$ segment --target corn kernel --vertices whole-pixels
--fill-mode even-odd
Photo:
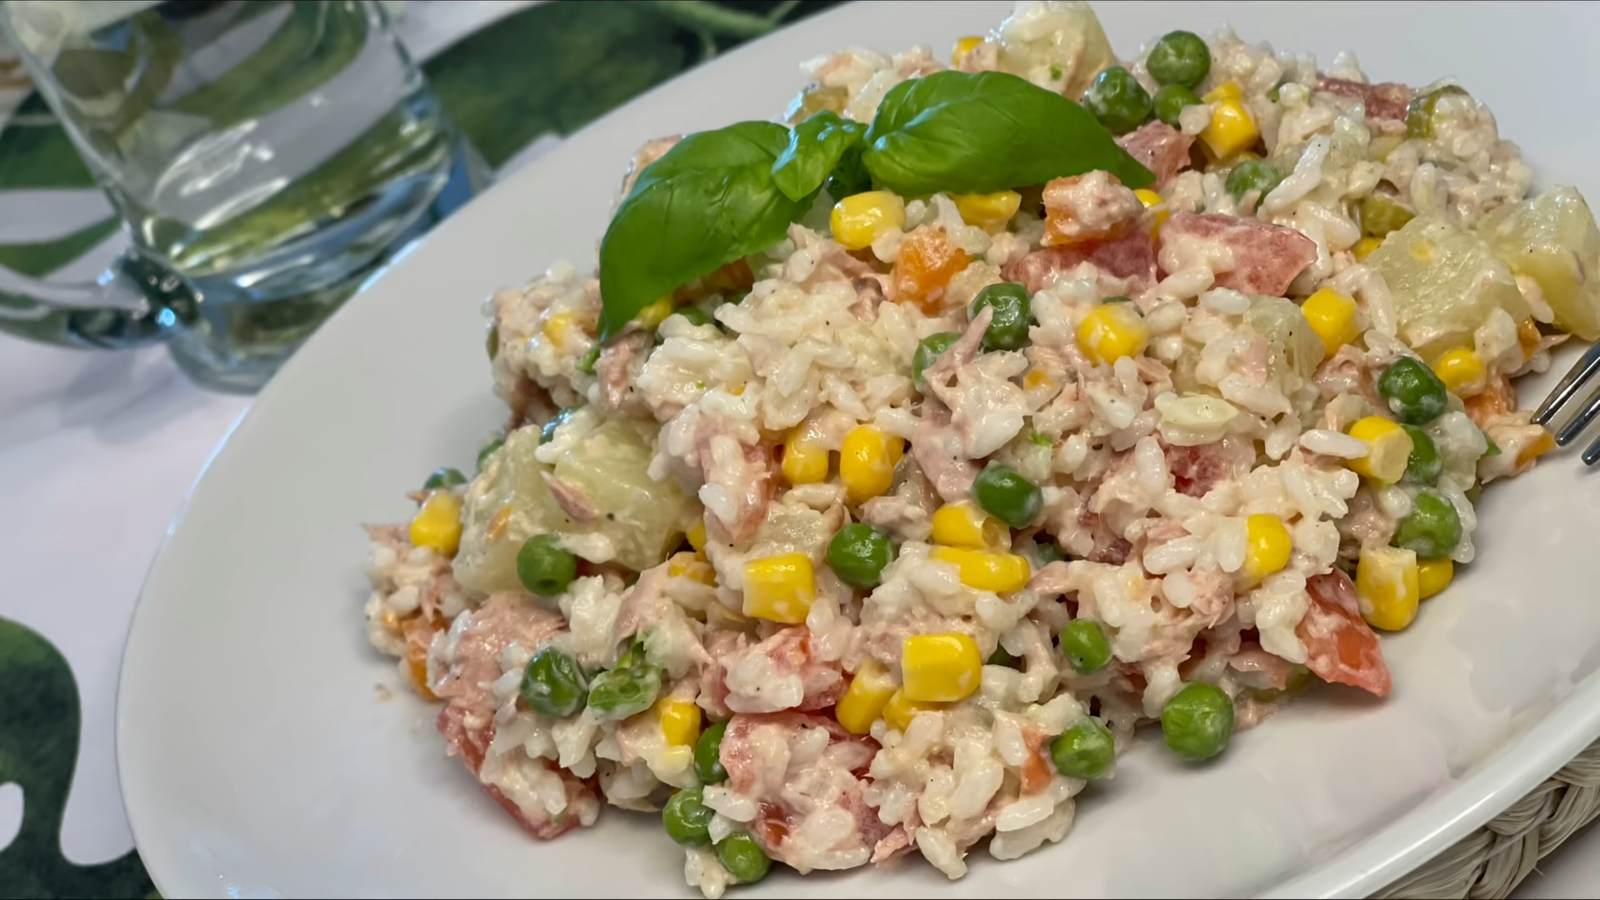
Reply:
[[[1353,341],[1360,333],[1357,317],[1357,305],[1352,298],[1328,287],[1315,292],[1303,302],[1301,309],[1312,330],[1322,341],[1325,351],[1325,358],[1333,356],[1339,348]]]
[[[1097,306],[1087,314],[1077,329],[1077,340],[1080,350],[1095,364],[1111,364],[1120,358],[1139,355],[1147,347],[1150,336],[1149,327],[1131,303],[1113,303]]]
[[[816,595],[814,573],[810,559],[804,554],[796,552],[756,559],[746,562],[744,568],[743,612],[747,616],[787,624],[803,624]]]
[[[912,701],[906,697],[903,690],[896,690],[882,709],[882,716],[888,726],[904,733],[918,715],[924,712],[934,712],[944,709],[946,705],[941,703],[921,703]]]
[[[782,471],[785,478],[791,485],[819,483],[827,479],[830,466],[829,451],[815,440],[808,438],[798,426],[785,441],[782,462]]]
[[[1487,369],[1481,357],[1471,349],[1456,349],[1447,352],[1441,356],[1433,366],[1433,370],[1448,390],[1462,397],[1468,397],[1483,392],[1487,382]]]
[[[1348,467],[1359,474],[1382,483],[1395,483],[1404,475],[1413,446],[1411,438],[1398,424],[1379,416],[1369,416],[1355,422],[1348,431],[1350,435],[1368,443],[1369,451],[1366,457],[1345,461]]]
[[[1220,84],[1201,97],[1202,101],[1206,103],[1213,103],[1225,101],[1241,101],[1243,97],[1242,87],[1235,81],[1231,79]]]
[[[849,733],[861,735],[868,734],[874,721],[882,715],[885,707],[898,689],[896,681],[883,665],[870,658],[862,663],[855,672],[845,693],[835,705],[835,718]]]
[[[697,553],[681,552],[671,556],[668,561],[668,577],[686,577],[712,587],[716,586],[715,570]]]
[[[951,68],[959,67],[961,59],[981,45],[984,39],[980,36],[964,36],[955,42],[951,56]]]
[[[1525,359],[1529,357],[1538,350],[1543,338],[1535,320],[1530,316],[1522,321],[1518,327],[1518,343]]]
[[[932,540],[936,544],[952,547],[979,549],[1009,549],[1010,541],[1009,527],[996,517],[984,512],[969,500],[943,506],[932,515]]]
[[[1415,553],[1409,550],[1381,546],[1363,548],[1360,553],[1355,584],[1363,616],[1372,627],[1396,632],[1409,625],[1415,618],[1420,598],[1419,569]]]
[[[1020,208],[1021,195],[1012,189],[987,194],[955,195],[953,199],[962,218],[966,224],[982,228],[992,233],[1002,230]]]
[[[889,191],[868,191],[843,198],[836,203],[830,215],[830,226],[834,240],[849,250],[860,250],[869,246],[884,233],[902,228],[905,222],[905,209],[903,199]]]
[[[570,331],[576,319],[576,315],[571,312],[560,312],[545,317],[541,325],[542,334],[558,349],[564,347],[568,340]]]
[[[1253,118],[1242,102],[1236,99],[1222,99],[1216,106],[1207,125],[1200,135],[1201,141],[1216,159],[1227,159],[1253,145],[1261,135]]]
[[[1247,547],[1244,568],[1245,574],[1256,581],[1281,570],[1288,564],[1292,549],[1292,539],[1282,520],[1278,516],[1267,514],[1254,514],[1247,517]]]
[[[695,703],[670,697],[663,697],[656,704],[656,713],[668,746],[686,746],[694,744],[699,737],[702,715],[700,709]]]
[[[1363,261],[1383,243],[1383,239],[1374,237],[1366,237],[1357,241],[1352,249],[1352,253],[1358,261]]]
[[[1046,372],[1041,369],[1032,369],[1024,376],[1023,387],[1027,390],[1051,390],[1057,387],[1055,380]]]
[[[1170,211],[1167,207],[1165,199],[1156,191],[1149,189],[1137,189],[1135,194],[1146,209],[1155,208],[1152,229],[1152,235],[1158,234],[1160,228],[1170,215]]]
[[[971,695],[981,684],[983,663],[977,643],[970,635],[959,633],[913,635],[903,640],[901,661],[904,683],[902,691],[907,699],[916,702],[957,702]]]
[[[965,586],[1000,594],[1020,590],[1027,584],[1031,574],[1027,560],[1020,555],[957,547],[935,546],[930,553],[929,558],[957,565],[960,579]]]
[[[1425,600],[1443,591],[1453,581],[1454,563],[1448,556],[1420,561],[1418,565],[1418,577],[1419,599]]]
[[[700,518],[686,534],[686,539],[697,554],[703,555],[707,542],[707,534],[704,519]]]
[[[646,306],[637,314],[636,319],[641,326],[647,329],[653,329],[657,327],[676,310],[671,297],[664,297]]]
[[[903,452],[903,444],[900,438],[888,435],[874,425],[860,425],[846,435],[840,455],[840,479],[846,489],[849,500],[858,504],[887,493],[892,485],[894,470]]]
[[[430,494],[410,523],[409,537],[413,545],[427,547],[447,557],[453,557],[458,550],[462,531],[461,517],[462,503],[456,495],[446,490],[436,490]]]

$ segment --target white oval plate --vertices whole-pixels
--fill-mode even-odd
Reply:
[[[393,665],[366,646],[362,624],[364,537],[357,522],[404,520],[411,507],[402,494],[441,463],[469,467],[477,442],[504,417],[490,390],[479,303],[495,288],[522,283],[558,257],[591,264],[628,156],[647,138],[775,115],[799,86],[798,61],[850,44],[897,51],[924,42],[944,53],[956,37],[996,25],[1010,3],[858,4],[802,23],[676,80],[606,117],[455,216],[335,317],[271,384],[216,455],[180,514],[145,586],[126,651],[117,721],[122,784],[138,848],[165,896],[685,896],[681,855],[653,818],[607,809],[599,826],[545,845],[527,838],[443,751],[430,709],[399,686]],[[1396,687],[1386,702],[1323,689],[1240,738],[1214,765],[1186,769],[1147,740],[1109,783],[1087,792],[1073,833],[1059,845],[1003,865],[977,851],[970,876],[952,883],[922,863],[836,876],[777,876],[739,896],[1069,896],[1365,895],[1411,869],[1536,785],[1600,732],[1600,603],[1594,602],[1594,555],[1600,544],[1600,486],[1567,455],[1485,495],[1480,561],[1386,648]],[[1118,51],[1131,56],[1145,39],[1177,27],[1206,32],[1229,21],[1247,38],[1314,53],[1324,63],[1353,47],[1373,79],[1422,84],[1453,73],[1499,114],[1503,133],[1519,140],[1544,171],[1600,200],[1599,127],[1587,95],[1600,7],[1583,4],[1454,7],[1436,4],[1104,3],[1099,12]]]

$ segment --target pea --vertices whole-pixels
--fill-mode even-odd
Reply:
[[[985,664],[990,665],[1008,668],[1019,668],[1020,660],[1002,647],[997,646],[996,650],[988,657]]]
[[[765,878],[771,867],[771,860],[752,836],[744,832],[735,832],[714,846],[715,852],[719,861],[739,883],[753,883]]]
[[[1204,40],[1194,33],[1179,30],[1171,32],[1160,38],[1152,48],[1146,60],[1146,66],[1152,78],[1162,85],[1181,85],[1192,89],[1200,84],[1209,73],[1211,62],[1209,49]]]
[[[482,471],[489,457],[502,446],[504,442],[504,438],[496,438],[481,448],[477,457],[476,464],[478,473]]]
[[[598,344],[588,351],[575,363],[575,367],[578,372],[582,374],[591,376],[595,374],[595,369],[600,355],[601,349]]]
[[[684,317],[691,325],[698,326],[712,325],[713,321],[707,311],[695,306],[685,306],[676,310],[675,314]]]
[[[1230,172],[1225,182],[1225,190],[1237,201],[1242,201],[1246,194],[1255,190],[1258,204],[1282,182],[1282,175],[1272,163],[1266,160],[1247,160],[1236,165]]]
[[[1418,425],[1426,424],[1441,415],[1447,408],[1447,393],[1444,384],[1429,368],[1414,357],[1402,357],[1393,363],[1380,375],[1377,385],[1379,393],[1387,402],[1391,411],[1405,424]]]
[[[1055,767],[1063,776],[1087,780],[1101,777],[1110,769],[1115,753],[1114,739],[1108,729],[1096,718],[1085,716],[1053,740],[1050,746],[1050,754]]]
[[[885,533],[865,523],[853,523],[845,526],[830,540],[826,555],[828,565],[843,582],[857,588],[872,589],[881,584],[883,572],[894,560],[896,552]]]
[[[974,500],[980,508],[1015,528],[1027,528],[1039,515],[1044,504],[1040,487],[1004,464],[990,461],[977,477],[972,488]]]
[[[1176,84],[1169,84],[1159,89],[1153,97],[1153,107],[1157,119],[1174,128],[1180,127],[1180,118],[1182,111],[1190,106],[1197,105],[1201,102],[1199,98],[1190,88]]]
[[[525,670],[519,690],[520,695],[534,711],[544,715],[561,718],[575,714],[585,706],[588,687],[584,673],[571,655],[551,646],[541,650],[531,658]]]
[[[1065,560],[1066,556],[1059,546],[1053,543],[1037,543],[1035,554],[1038,566],[1042,567],[1052,562]]]
[[[633,662],[629,664],[621,663],[595,677],[588,692],[588,706],[604,719],[621,720],[648,709],[655,702],[661,686],[661,672],[659,667],[645,662]]]
[[[542,445],[551,442],[554,438],[557,431],[560,427],[566,424],[577,411],[579,407],[566,407],[557,412],[550,420],[545,423],[541,430],[539,443]]]
[[[1359,209],[1359,217],[1363,233],[1369,237],[1382,238],[1406,225],[1415,215],[1394,198],[1384,194],[1372,194],[1362,199]]]
[[[468,480],[458,469],[444,467],[436,470],[426,479],[423,486],[425,490],[447,489],[466,484]]]
[[[662,811],[663,825],[668,835],[678,844],[689,846],[703,846],[710,843],[709,825],[716,812],[703,804],[703,790],[699,787],[674,791]]]
[[[1031,307],[1028,293],[1024,285],[1012,282],[1003,282],[984,287],[972,301],[969,311],[969,319],[975,319],[986,306],[993,309],[991,320],[985,332],[981,348],[986,351],[1007,350],[1020,350],[1029,343],[1029,327],[1031,320]]]
[[[1222,689],[1208,682],[1195,682],[1186,686],[1166,704],[1161,713],[1161,723],[1165,742],[1172,751],[1184,759],[1197,762],[1211,758],[1221,752],[1230,740],[1234,727],[1234,710],[1232,700]]]
[[[955,332],[940,332],[921,339],[913,357],[912,368],[914,384],[919,391],[925,390],[923,375],[925,369],[929,367],[951,346],[958,341],[961,335]]]
[[[1456,547],[1462,538],[1462,526],[1459,515],[1451,502],[1437,491],[1426,488],[1418,491],[1413,500],[1412,512],[1397,523],[1393,541],[1394,546],[1413,551],[1423,560],[1448,556]]]
[[[1434,485],[1442,473],[1443,462],[1435,443],[1423,429],[1412,425],[1401,426],[1412,439],[1412,451],[1407,464],[1406,478],[1413,483],[1424,485]]]
[[[575,555],[558,546],[555,535],[543,534],[531,537],[524,542],[517,555],[516,567],[519,580],[528,591],[548,597],[564,592],[576,576],[577,564]]]
[[[696,743],[694,753],[694,767],[696,775],[703,784],[716,784],[725,781],[729,775],[720,760],[720,746],[728,723],[724,721],[712,724],[701,734]]]
[[[1080,674],[1090,674],[1099,670],[1109,663],[1112,653],[1109,643],[1100,624],[1092,619],[1080,618],[1070,621],[1061,631],[1059,637],[1060,648],[1073,669]]]
[[[1463,88],[1453,85],[1447,85],[1433,91],[1413,97],[1407,106],[1406,119],[1406,133],[1408,138],[1432,138],[1434,130],[1435,108],[1440,97],[1447,95],[1467,95]]]
[[[1082,106],[1114,134],[1122,134],[1133,130],[1150,118],[1152,111],[1152,98],[1133,76],[1123,67],[1111,67],[1102,72],[1083,95]]]
[[[499,337],[498,324],[496,323],[491,326],[488,332],[486,340],[486,349],[491,363],[495,360],[498,354],[500,342]]]

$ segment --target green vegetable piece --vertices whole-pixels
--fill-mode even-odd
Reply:
[[[1414,357],[1400,357],[1380,375],[1377,385],[1379,393],[1386,401],[1390,409],[1403,424],[1424,425],[1444,413],[1447,407],[1447,391],[1441,380],[1425,365]]]
[[[1020,667],[1021,660],[998,645],[995,650],[988,658],[984,664],[1016,669]]]
[[[727,780],[728,774],[720,760],[720,746],[728,723],[724,721],[714,723],[704,730],[696,742],[694,753],[694,767],[696,775],[703,785],[717,784]]]
[[[549,443],[553,440],[558,429],[567,423],[579,407],[566,407],[556,413],[541,429],[539,442],[541,445]]]
[[[1114,134],[1124,134],[1137,128],[1151,117],[1153,110],[1152,98],[1132,75],[1123,67],[1112,67],[1102,71],[1083,96],[1083,107]]]
[[[588,704],[602,719],[621,720],[637,714],[649,708],[655,702],[661,686],[661,671],[659,667],[641,660],[625,658],[612,668],[601,673],[592,680],[588,695]]]
[[[1155,93],[1153,101],[1154,111],[1157,119],[1174,128],[1180,128],[1180,117],[1183,109],[1201,103],[1200,99],[1190,88],[1172,83],[1161,88]]]
[[[1120,295],[1106,298],[1101,301],[1102,304],[1127,303],[1132,303],[1131,297]],[[1139,311],[1135,305],[1134,310]]]
[[[848,150],[860,148],[867,126],[843,118],[831,110],[822,110],[805,119],[790,132],[788,144],[772,165],[772,182],[791,201],[809,200],[821,188]]]
[[[679,307],[674,314],[683,317],[692,325],[696,326],[715,325],[714,321],[706,311],[696,306]]]
[[[852,523],[845,526],[830,539],[826,555],[828,565],[842,581],[854,587],[869,590],[881,584],[883,573],[896,557],[896,551],[885,533],[865,523]]]
[[[450,489],[467,483],[468,479],[458,469],[443,467],[434,471],[425,481],[423,486],[425,490]]]
[[[1059,635],[1059,644],[1064,656],[1075,671],[1081,674],[1090,674],[1101,669],[1109,663],[1112,657],[1112,650],[1100,624],[1093,619],[1079,618],[1066,623]]]
[[[875,183],[905,196],[924,196],[936,193],[985,193],[1048,182],[1053,178],[1104,169],[1132,189],[1152,184],[1155,175],[1125,152],[1087,110],[1057,93],[1013,75],[996,71],[973,73],[944,71],[902,82],[887,92],[867,133],[861,160]]]
[[[985,332],[981,348],[986,351],[1007,350],[1020,350],[1029,343],[1029,326],[1031,322],[1031,308],[1029,295],[1024,285],[1012,282],[1003,282],[987,286],[978,293],[969,308],[969,319],[975,319],[985,306],[993,309],[991,320]]]
[[[710,843],[709,825],[716,812],[703,804],[703,789],[697,787],[675,791],[665,805],[662,812],[663,825],[670,838],[680,845],[691,846],[703,846]]]
[[[1408,461],[1405,477],[1412,483],[1431,486],[1436,483],[1442,473],[1443,462],[1435,443],[1423,429],[1412,425],[1401,425],[1412,440],[1412,451]]]
[[[496,438],[481,448],[477,457],[476,462],[477,471],[481,473],[489,457],[504,444],[504,438]]]
[[[1463,88],[1453,85],[1447,85],[1433,91],[1413,97],[1407,106],[1406,119],[1406,137],[1423,139],[1432,138],[1434,132],[1436,104],[1443,95],[1467,95]]]
[[[1257,192],[1257,207],[1282,181],[1282,175],[1271,162],[1262,159],[1242,161],[1231,170],[1224,184],[1225,190],[1237,201],[1242,201],[1246,194],[1253,191]]]
[[[1397,547],[1414,551],[1421,560],[1449,556],[1460,542],[1462,535],[1462,524],[1458,513],[1452,503],[1436,490],[1425,488],[1418,491],[1413,499],[1412,512],[1397,523],[1392,544]]]
[[[1054,445],[1055,441],[1047,434],[1039,432],[1031,432],[1028,437],[1029,441],[1037,446],[1050,447]]]
[[[1501,449],[1488,432],[1480,429],[1484,437],[1487,448],[1485,453],[1483,454],[1484,458],[1499,456],[1502,451]]]
[[[585,375],[593,376],[601,351],[601,347],[597,344],[588,351],[575,363],[575,367],[578,372]]]
[[[1384,194],[1371,194],[1364,198],[1359,207],[1359,216],[1362,229],[1364,234],[1371,237],[1382,238],[1394,231],[1398,230],[1414,218],[1414,214],[1394,198]]]
[[[862,160],[863,144],[856,144],[847,149],[824,186],[830,197],[836,200],[870,190],[872,186],[871,177]]]
[[[767,875],[771,867],[771,860],[755,839],[746,832],[736,832],[715,845],[716,856],[727,871],[740,883],[748,884],[760,881]]]
[[[1200,762],[1215,756],[1225,748],[1234,730],[1234,708],[1232,700],[1222,689],[1208,682],[1196,682],[1187,685],[1165,705],[1160,716],[1165,743],[1177,755],[1189,761]]]
[[[1065,560],[1066,556],[1059,546],[1053,543],[1035,543],[1035,554],[1037,561],[1037,565],[1041,567],[1052,562]]]
[[[1211,67],[1211,58],[1208,47],[1204,40],[1194,33],[1179,30],[1171,32],[1160,38],[1152,48],[1146,60],[1146,67],[1152,78],[1162,85],[1179,85],[1192,89],[1203,82]]]
[[[488,332],[486,340],[486,349],[491,362],[495,360],[498,354],[499,348],[499,338],[498,323],[492,325]]]
[[[1280,82],[1279,84],[1275,84],[1267,93],[1267,99],[1274,104],[1279,103],[1281,99],[1281,88],[1284,84]]]
[[[924,371],[934,363],[946,350],[960,339],[961,335],[955,332],[942,332],[930,335],[922,340],[914,354],[912,366],[914,384],[919,391],[925,391]]]
[[[587,698],[588,686],[585,674],[571,655],[552,647],[546,647],[533,656],[526,667],[519,689],[520,695],[534,711],[547,716],[562,718],[573,715],[583,708]]]
[[[527,538],[517,553],[516,566],[518,577],[523,586],[532,593],[548,596],[557,595],[565,591],[576,576],[577,562],[575,555],[558,546],[555,535],[541,534]]]
[[[1066,777],[1088,780],[1101,777],[1109,771],[1115,757],[1115,742],[1109,730],[1096,718],[1085,716],[1051,741],[1050,754],[1057,771]]]
[[[1039,516],[1043,506],[1042,492],[1038,485],[1004,464],[990,461],[977,477],[972,488],[973,498],[979,507],[1015,528],[1027,528]]]

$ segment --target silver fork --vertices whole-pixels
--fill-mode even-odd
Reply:
[[[1588,348],[1538,408],[1532,419],[1534,423],[1545,427],[1568,405],[1581,389],[1596,381],[1596,376],[1600,371],[1600,343]],[[1565,446],[1575,440],[1600,413],[1600,384],[1583,399],[1583,406],[1558,430],[1554,432],[1557,446]],[[1600,439],[1596,439],[1582,454],[1583,464],[1591,466],[1600,461]]]

